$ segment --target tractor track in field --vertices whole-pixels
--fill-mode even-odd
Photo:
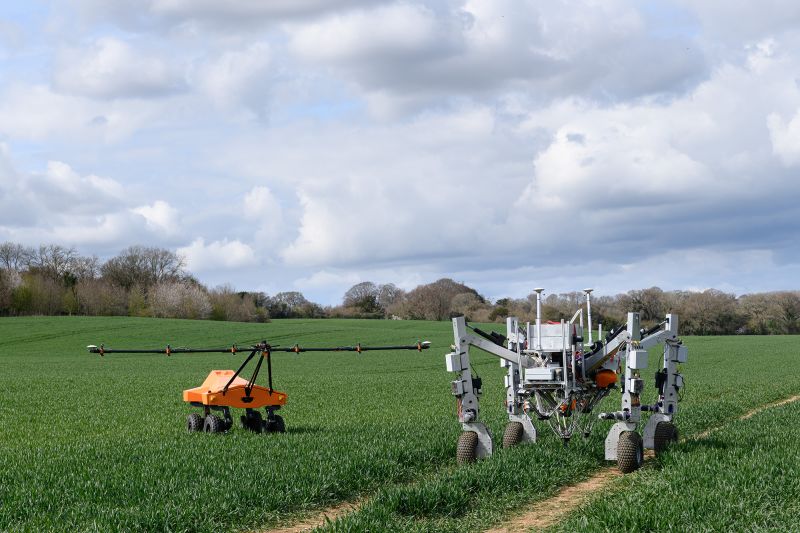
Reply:
[[[607,467],[597,472],[589,478],[577,484],[566,487],[562,489],[552,497],[536,503],[525,513],[516,517],[500,526],[486,530],[486,533],[509,533],[545,529],[555,524],[562,518],[579,507],[587,501],[585,496],[605,487],[622,475],[616,467]],[[754,408],[735,419],[735,421],[746,420],[765,410],[800,401],[800,393],[784,399]],[[729,422],[688,437],[683,440],[699,440],[707,437],[726,426]],[[648,450],[645,456],[646,461],[654,456],[652,450]]]
[[[288,526],[269,530],[264,533],[299,533],[311,531],[326,524],[335,520],[339,517],[358,510],[366,500],[359,500],[354,502],[345,502],[333,507],[328,508],[315,515],[295,524]]]

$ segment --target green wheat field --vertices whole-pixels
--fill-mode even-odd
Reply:
[[[320,528],[331,531],[474,531],[500,524],[510,516],[605,467],[602,441],[611,422],[598,422],[590,439],[575,438],[566,448],[542,425],[538,444],[499,451],[491,458],[459,469],[455,464],[455,444],[460,430],[443,358],[453,340],[450,322],[339,320],[279,320],[262,324],[132,318],[30,317],[0,319],[0,531],[254,531],[292,524],[340,502],[364,500],[360,509]],[[800,530],[800,402],[767,409],[744,421],[738,418],[750,410],[800,393],[800,338],[776,337],[688,337],[689,361],[682,369],[687,384],[676,422],[685,440],[635,473],[618,478],[599,494],[583,494],[581,505],[553,528],[560,530],[670,530],[687,531]],[[185,418],[194,409],[181,402],[181,390],[199,385],[211,369],[237,369],[244,354],[91,355],[84,346],[103,343],[109,348],[212,347],[261,341],[282,345],[408,344],[429,339],[433,347],[425,352],[310,353],[273,355],[274,387],[289,394],[288,404],[281,412],[288,431],[283,434],[254,434],[236,427],[225,434],[186,433]],[[498,360],[475,349],[474,368],[483,378],[482,416],[497,438],[504,428],[502,374]],[[706,436],[692,439],[709,428],[719,428]],[[619,403],[618,391],[605,401]]]

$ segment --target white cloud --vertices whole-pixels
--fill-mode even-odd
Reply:
[[[428,105],[443,105],[458,96],[492,100],[497,90],[523,91],[541,100],[577,95],[613,101],[639,95],[680,93],[707,73],[704,58],[697,48],[688,53],[693,43],[691,36],[677,33],[656,37],[658,32],[635,5],[625,2],[582,2],[578,8],[573,2],[520,2],[516,0],[472,0],[457,4],[436,4],[436,8],[404,3],[347,12],[290,28],[290,49],[306,61],[333,67],[340,75],[356,83],[378,117],[391,117],[398,112],[412,112]]]
[[[201,272],[218,269],[235,269],[254,265],[256,261],[255,252],[250,246],[237,240],[228,241],[227,239],[206,244],[204,238],[197,238],[190,245],[178,248],[177,253],[186,259],[188,269],[194,272]]]
[[[347,61],[379,58],[394,59],[405,56],[417,57],[427,51],[431,51],[438,42],[436,17],[432,11],[421,5],[407,4],[394,4],[387,6],[381,6],[369,11],[358,11],[341,15],[335,15],[319,23],[300,26],[292,34],[291,48],[301,56],[318,61]]]
[[[375,0],[227,0],[223,2],[212,0],[117,0],[110,2],[103,0],[72,0],[71,4],[76,5],[85,20],[92,22],[101,21],[110,21],[121,27],[138,29],[148,28],[154,31],[168,31],[189,26],[200,26],[205,29],[238,32],[245,30],[271,26],[287,20],[312,19],[329,12],[344,9],[361,4],[372,4]]]
[[[288,242],[291,238],[291,234],[288,235],[282,205],[269,188],[265,186],[256,186],[245,195],[243,202],[244,214],[245,218],[258,222],[253,237],[253,241],[258,248],[265,249],[270,249]],[[268,260],[273,260],[272,256]]]
[[[179,229],[179,215],[178,211],[163,200],[157,200],[154,203],[133,208],[129,211],[144,217],[147,227],[154,231],[162,232],[167,235],[176,234]]]
[[[787,122],[779,115],[775,113],[771,114],[767,117],[767,122],[772,143],[773,152],[780,157],[781,161],[787,166],[794,166],[800,164],[800,108],[793,118]]]
[[[356,3],[351,0],[274,0],[267,2],[260,0],[230,0],[223,2],[212,0],[150,0],[151,10],[155,13],[176,16],[183,18],[218,19],[230,19],[245,22],[251,22],[255,19],[268,20],[272,18],[289,17],[313,13],[351,4]]]
[[[121,142],[143,128],[158,124],[171,114],[167,105],[143,101],[94,101],[83,97],[57,93],[44,84],[29,85],[13,82],[4,87],[0,86],[0,134],[16,139],[42,141],[56,139],[79,142],[107,144]]]
[[[159,96],[173,92],[181,88],[183,81],[179,73],[160,56],[141,49],[136,49],[125,42],[111,37],[102,37],[83,48],[64,48],[57,54],[54,75],[54,83],[57,88],[67,93],[102,98],[119,98]]]
[[[259,115],[264,115],[269,93],[271,52],[268,43],[256,42],[241,50],[227,51],[215,58],[204,63],[198,67],[196,75],[197,82],[202,91],[217,105],[223,108],[231,108],[240,105],[245,105]]]

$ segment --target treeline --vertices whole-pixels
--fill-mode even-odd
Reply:
[[[81,256],[75,249],[56,245],[44,245],[34,248],[7,242],[0,245],[0,315],[78,315],[109,316],[115,315],[265,322],[272,318],[357,318],[443,320],[462,314],[474,322],[503,322],[507,316],[517,316],[523,321],[535,321],[535,293],[519,299],[503,298],[491,303],[474,289],[450,279],[443,279],[405,291],[392,284],[358,283],[346,291],[340,306],[325,307],[310,301],[297,291],[281,292],[271,296],[261,292],[235,291],[229,285],[209,289],[186,271],[183,259],[172,251],[154,247],[132,246],[103,263],[93,256]],[[625,323],[628,311],[639,311],[646,325],[658,322],[669,312],[679,314],[681,333],[687,335],[757,334],[800,334],[800,292],[788,291],[744,295],[740,297],[713,289],[700,292],[666,291],[653,287],[612,296],[597,296],[592,299],[593,324],[602,324],[605,331]],[[586,300],[582,292],[544,295],[542,311],[544,320],[569,319]]]
[[[681,291],[664,291],[656,287],[610,296],[593,296],[592,301],[593,325],[603,324],[604,332],[626,323],[628,311],[639,311],[645,325],[652,325],[663,320],[667,312],[679,315],[681,334],[688,335],[778,334],[800,334],[800,292],[794,291],[749,294],[738,297],[712,288],[701,292]],[[442,279],[430,284],[420,286],[407,293],[393,288],[391,299],[385,299],[386,286],[377,286],[369,282],[357,284],[345,294],[343,305],[331,311],[336,316],[382,316],[409,319],[444,320],[454,316],[463,315],[474,322],[503,322],[507,316],[515,316],[524,321],[534,322],[536,313],[536,296],[534,292],[521,299],[503,298],[492,303],[469,287],[449,279]],[[585,293],[578,291],[568,293],[544,295],[542,305],[543,320],[569,320],[578,308],[585,305]]]
[[[270,297],[260,292],[234,291],[229,285],[209,289],[186,271],[183,259],[171,251],[154,247],[132,246],[102,264],[97,257],[80,256],[74,249],[56,245],[45,245],[33,248],[7,242],[0,245],[0,315],[49,315],[132,316],[240,321],[265,321],[272,317],[324,317],[325,313],[321,306],[307,301],[299,292],[283,292]]]

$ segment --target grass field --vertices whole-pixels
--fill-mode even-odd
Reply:
[[[602,442],[608,423],[599,423],[590,440],[576,439],[566,450],[547,432],[537,445],[499,452],[489,460],[464,468],[455,468],[454,451],[459,429],[443,359],[452,341],[450,323],[398,321],[297,320],[252,324],[122,318],[0,318],[0,355],[5,373],[0,395],[0,530],[134,530],[208,531],[261,529],[288,523],[336,503],[368,496],[370,500],[359,510],[327,526],[332,530],[458,531],[479,529],[496,523],[522,505],[543,498],[602,467]],[[209,346],[252,342],[265,338],[274,344],[411,343],[424,338],[434,343],[429,351],[275,355],[275,387],[288,393],[285,434],[258,435],[236,429],[225,435],[187,434],[183,426],[189,410],[181,400],[181,390],[200,384],[210,369],[237,368],[241,355],[111,355],[101,358],[87,354],[84,345],[104,343],[109,347]],[[766,412],[743,422],[731,422],[747,410],[800,392],[797,338],[790,337],[686,338],[691,358],[683,370],[688,384],[677,423],[685,437],[717,425],[725,426],[713,439],[764,423],[765,431],[751,430],[754,435],[777,435],[798,416],[790,407],[780,409],[785,424]],[[725,469],[712,453],[727,457],[726,450],[686,443],[673,450],[658,464],[615,483],[613,493],[637,503],[637,522],[599,522],[603,501],[593,502],[568,519],[580,530],[590,521],[601,529],[651,523],[663,504],[651,495],[662,486],[679,495],[682,481]],[[476,351],[475,368],[484,378],[483,414],[496,436],[503,430],[502,371],[494,358]],[[734,461],[725,471],[739,472],[728,483],[766,484],[769,469],[737,469]],[[676,504],[674,526],[701,513],[702,508]],[[743,514],[737,525],[744,529],[760,526],[759,514]],[[717,522],[689,521],[699,529],[716,529]],[[696,458],[712,470],[685,467]],[[787,454],[797,439],[787,431]],[[796,512],[789,526],[800,529]]]

